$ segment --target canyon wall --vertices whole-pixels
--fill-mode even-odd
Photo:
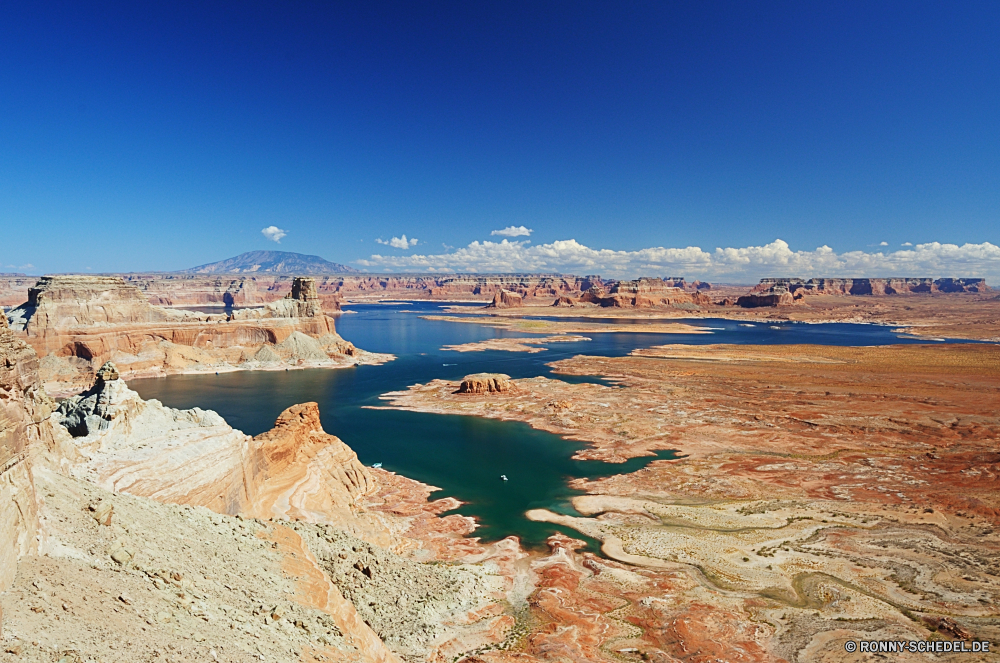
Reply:
[[[921,293],[982,293],[990,291],[985,279],[979,278],[850,278],[815,278],[806,280],[797,278],[764,278],[747,294],[739,297],[735,302],[724,300],[720,304],[748,308],[782,306],[801,301],[806,295],[840,295],[845,296],[862,295],[879,296]]]
[[[596,275],[583,276],[540,274],[471,275],[316,275],[316,292],[323,309],[329,312],[339,311],[344,300],[389,299],[490,300],[502,291],[518,295],[528,304],[548,304],[563,298],[578,298],[591,291],[591,298],[611,297],[604,306],[626,305],[637,296],[649,295],[653,300],[691,303],[690,298],[678,297],[676,292],[654,292],[666,288],[676,288],[683,292],[696,293],[711,289],[711,285],[700,281],[689,283],[682,277],[659,279],[644,278],[633,282],[609,280]],[[292,293],[294,277],[270,273],[218,275],[184,273],[122,274],[123,281],[139,290],[152,305],[162,307],[207,307],[230,308],[257,307],[280,300]],[[18,305],[25,301],[29,288],[36,282],[31,277],[0,277],[0,305]]]
[[[41,386],[38,357],[31,347],[15,336],[4,317],[0,315],[0,591],[5,590],[13,579],[18,558],[37,549],[38,501],[32,474],[32,464],[52,452],[56,457],[62,452],[61,443],[66,436],[49,419],[55,405]]]
[[[492,275],[488,276],[394,275],[316,275],[315,279],[318,295],[325,310],[336,311],[344,299],[392,298],[411,299],[457,299],[488,300],[501,290],[513,292],[530,299],[553,299],[562,294],[578,294],[596,284],[604,284],[600,277],[581,277],[550,275]],[[264,274],[209,277],[189,274],[157,274],[153,275],[124,275],[125,279],[139,288],[153,304],[165,306],[254,306],[278,300],[291,292],[293,278],[288,276]]]
[[[0,591],[5,590],[13,580],[18,558],[33,549],[38,526],[37,515],[37,500],[30,472],[29,443],[32,428],[36,427],[49,405],[38,392],[37,357],[28,346],[14,337],[4,317],[0,322],[0,413]]]
[[[29,292],[28,301],[8,313],[12,326],[39,353],[42,380],[50,394],[74,393],[89,386],[98,367],[112,359],[124,376],[150,376],[187,372],[302,366],[336,366],[381,360],[359,350],[336,334],[334,319],[325,314],[314,278],[293,278],[287,295],[268,304],[226,313],[210,314],[154,306],[137,286],[119,277],[95,276],[44,276]]]
[[[666,280],[644,277],[637,280],[610,282],[607,287],[596,285],[581,294],[578,300],[562,297],[556,300],[555,305],[560,306],[572,305],[576,303],[592,304],[603,307],[626,308],[649,308],[663,306],[695,307],[712,303],[710,298],[698,289],[692,288],[689,292],[683,289],[686,285],[683,279],[677,277]]]
[[[848,295],[886,295],[941,292],[946,293],[968,292],[973,293],[989,292],[989,288],[984,278],[814,278],[806,280],[795,278],[764,278],[751,292],[766,292],[777,286],[782,286],[795,296],[815,294]]]

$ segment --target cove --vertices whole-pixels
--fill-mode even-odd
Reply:
[[[462,416],[366,409],[384,404],[379,395],[437,378],[455,380],[476,372],[502,372],[517,378],[544,376],[573,381],[595,381],[599,378],[574,378],[553,375],[546,363],[578,354],[621,356],[637,348],[670,343],[698,344],[721,343],[817,343],[831,345],[875,345],[916,342],[899,338],[887,327],[852,324],[757,324],[750,328],[728,320],[687,320],[693,324],[713,328],[713,334],[659,334],[637,333],[591,334],[592,342],[550,344],[547,351],[534,354],[495,351],[464,353],[439,350],[443,345],[530,335],[472,324],[427,320],[419,316],[443,311],[442,304],[430,302],[352,306],[336,321],[339,334],[365,350],[394,353],[398,359],[383,365],[338,369],[240,372],[130,380],[129,385],[145,399],[156,398],[170,407],[214,409],[234,427],[254,436],[272,427],[281,410],[304,401],[318,401],[325,430],[343,439],[366,465],[379,462],[387,469],[443,489],[432,497],[450,495],[465,503],[457,512],[475,517],[480,525],[475,534],[487,542],[516,534],[527,548],[539,547],[557,529],[580,539],[579,534],[552,524],[529,522],[522,514],[533,507],[573,513],[568,500],[577,493],[566,482],[577,477],[595,478],[636,471],[654,458],[636,458],[622,464],[570,460],[581,444],[521,423]],[[674,458],[672,452],[663,451],[657,457]]]

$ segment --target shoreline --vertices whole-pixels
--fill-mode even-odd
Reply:
[[[122,378],[128,380],[158,379],[180,375],[207,375],[227,373],[265,371],[286,371],[312,369],[328,369],[333,370],[365,365],[381,365],[397,359],[396,355],[385,353],[373,353],[365,351],[361,351],[374,359],[367,360],[344,362],[332,359],[327,361],[321,360],[305,360],[303,364],[289,365],[264,365],[249,367],[244,367],[229,365],[201,369],[197,368],[188,368],[167,371],[159,368],[127,373],[122,373]],[[76,389],[57,389],[46,386],[46,391],[52,398],[61,399],[80,394],[88,388]]]

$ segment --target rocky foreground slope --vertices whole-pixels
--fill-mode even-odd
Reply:
[[[452,500],[425,501],[432,488],[383,471],[362,467],[346,444],[322,431],[315,404],[296,405],[282,413],[274,430],[253,439],[233,429],[212,411],[177,411],[137,397],[109,363],[100,369],[94,388],[55,407],[40,384],[35,353],[6,327],[0,330],[0,384],[3,404],[0,555],[0,661],[359,661],[374,662],[452,660],[470,650],[494,645],[508,638],[512,621],[498,602],[511,594],[510,567],[521,555],[511,541],[487,548],[472,541],[453,543],[472,528],[462,517],[437,518],[437,514],[458,505]],[[426,563],[447,558],[449,565]]]

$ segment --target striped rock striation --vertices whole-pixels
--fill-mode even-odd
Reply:
[[[991,291],[984,278],[814,278],[806,280],[798,278],[763,278],[752,292],[768,292],[777,286],[782,286],[796,296],[815,294],[838,295],[892,295],[918,293],[962,293],[979,293]]]
[[[389,357],[362,352],[336,334],[334,319],[324,313],[314,278],[296,278],[287,296],[262,306],[217,315],[170,309],[150,304],[142,290],[118,277],[94,276],[44,276],[29,292],[28,301],[8,314],[14,327],[41,357],[40,372],[49,394],[76,393],[90,385],[97,368],[113,359],[123,377],[161,375],[187,372],[315,366],[341,366],[385,361]]]
[[[341,511],[349,515],[357,499],[375,491],[375,482],[348,445],[323,431],[316,402],[291,406],[280,415],[273,430],[253,438],[231,427],[216,412],[194,408],[186,411],[167,407],[156,400],[144,400],[121,379],[110,361],[99,370],[94,386],[83,394],[63,400],[53,418],[71,434],[80,460],[72,465],[71,474],[110,491],[148,497],[164,502],[202,506],[224,514],[251,513],[265,517],[292,517],[313,522],[329,522],[341,519]]]
[[[72,457],[73,452],[65,431],[53,422],[51,416],[56,405],[43,389],[40,378],[38,357],[31,347],[16,337],[7,324],[7,320],[0,315],[0,592],[13,580],[18,557],[36,551],[40,525],[38,514],[40,501],[34,485],[33,468],[36,463]]]
[[[53,404],[39,388],[38,367],[36,354],[24,342],[17,339],[8,327],[5,318],[0,320],[0,592],[9,586],[15,574],[17,559],[35,548],[35,535],[38,529],[37,498],[30,470],[29,444],[40,437],[40,424],[49,413]]]
[[[353,450],[337,437],[326,433],[322,428],[318,403],[310,402],[289,407],[279,416],[273,429],[253,438],[254,455],[260,480],[248,505],[247,512],[262,518],[283,518],[318,523],[344,523],[353,520],[364,498],[376,492],[378,486],[369,469],[362,464]]]
[[[519,308],[523,306],[523,298],[521,294],[502,289],[495,294],[493,299],[486,308],[500,309],[501,308]]]
[[[697,289],[690,291],[682,289],[686,285],[682,279],[676,278],[665,281],[658,278],[644,277],[636,280],[611,282],[607,288],[602,285],[594,285],[575,299],[560,296],[553,304],[559,306],[566,306],[580,303],[615,308],[696,307],[712,303],[710,298]]]

